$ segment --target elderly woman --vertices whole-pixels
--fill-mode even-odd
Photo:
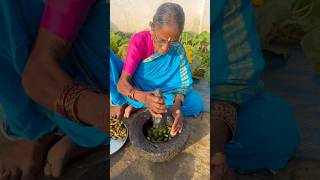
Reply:
[[[107,7],[105,1],[86,0],[46,0],[25,1],[13,0],[0,0],[0,7],[0,103],[6,113],[6,119],[1,125],[5,136],[16,141],[14,146],[0,157],[0,179],[22,179],[27,180],[34,179],[43,168],[46,175],[57,177],[61,175],[63,167],[70,159],[88,152],[100,145],[108,142],[108,137],[105,131],[107,125],[105,119],[108,102],[106,98],[107,49],[108,43],[104,37],[108,37],[107,24]]]
[[[263,83],[260,80],[260,75],[263,70],[264,62],[261,52],[257,33],[255,27],[253,12],[253,8],[251,4],[251,0],[224,0],[215,2],[212,17],[213,37],[213,60],[211,64],[212,80],[211,92],[212,102],[211,116],[212,120],[212,140],[211,147],[214,151],[211,158],[212,172],[212,179],[217,180],[227,180],[235,179],[234,173],[231,169],[244,172],[267,170],[274,173],[285,166],[288,160],[292,157],[298,146],[299,142],[299,135],[297,126],[292,111],[288,106],[285,101],[262,90]]]
[[[144,31],[136,33],[132,36],[129,44],[125,62],[123,63],[112,51],[110,56],[111,68],[110,77],[111,117],[119,119],[123,116],[128,117],[133,109],[147,107],[152,114],[159,114],[167,112],[167,106],[171,111],[174,118],[175,118],[172,129],[171,134],[174,135],[181,133],[183,126],[183,116],[195,116],[199,115],[203,107],[202,98],[196,91],[192,90],[192,80],[190,68],[183,45],[179,42],[180,36],[183,31],[185,19],[183,10],[180,5],[173,3],[163,3],[157,10],[151,23],[151,31]],[[161,89],[165,98],[161,99],[153,95],[152,91],[158,88]]]

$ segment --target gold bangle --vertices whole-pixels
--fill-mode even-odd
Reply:
[[[68,84],[65,86],[63,88],[59,94],[55,103],[54,111],[64,116],[67,116],[67,113],[65,107],[66,99],[69,98],[70,91],[72,91],[75,87],[79,85],[79,83],[75,82],[70,83],[72,84]]]
[[[62,90],[57,99],[55,106],[55,111],[59,113],[65,117],[73,121],[78,123],[85,124],[80,119],[78,115],[77,106],[79,97],[84,93],[91,90],[94,90],[87,87],[82,86],[80,83],[76,82],[72,82],[72,83],[65,86]]]
[[[76,84],[70,92],[69,92],[67,97],[65,101],[66,101],[64,105],[65,105],[65,107],[67,118],[68,118],[77,122],[79,122],[79,120],[75,114],[75,104],[78,98],[84,90],[85,91],[89,89],[89,88],[84,87],[79,84],[77,86]]]
[[[89,91],[92,89],[86,88],[83,89],[78,91],[73,100],[73,102],[71,102],[72,109],[71,110],[71,119],[73,119],[82,124],[87,124],[82,122],[78,115],[78,109],[77,109],[80,96],[84,94],[84,93]]]

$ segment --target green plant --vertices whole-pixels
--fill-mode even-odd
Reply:
[[[257,28],[260,35],[262,49],[281,55],[287,59],[295,47],[300,45],[304,51],[306,57],[314,63],[316,72],[320,72],[320,53],[319,49],[320,37],[320,0],[283,0],[281,1],[266,1],[265,5],[261,6],[256,10]],[[267,12],[268,16],[264,16]]]
[[[132,34],[120,32],[111,32],[110,35],[110,46],[111,48],[115,53],[119,57],[123,60],[125,59],[126,54],[130,37]]]
[[[191,64],[191,68],[192,74],[194,78],[206,78],[209,82],[210,78],[210,75],[208,75],[208,72],[210,72],[210,33],[208,32],[203,32],[199,34],[192,32],[183,32],[181,36],[181,40],[186,50],[187,51],[191,51],[191,57],[192,61]]]

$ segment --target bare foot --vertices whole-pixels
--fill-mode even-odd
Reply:
[[[139,109],[133,107],[132,105],[128,105],[125,109],[124,112],[124,116],[125,118],[129,118],[132,113],[137,110]]]
[[[126,108],[126,105],[118,106],[114,106],[110,105],[110,118],[114,119],[121,120],[123,116],[125,108]]]
[[[34,141],[20,140],[16,142],[13,146],[9,148],[7,152],[2,155],[4,156],[0,158],[0,179],[3,180],[15,179],[18,180],[32,180],[36,179],[44,164],[45,157],[47,152],[50,145],[54,140],[54,135],[50,135],[45,137],[38,141]]]
[[[77,157],[79,157],[92,151],[96,149],[94,148],[84,148],[79,146],[72,142],[72,141],[69,137],[65,136],[60,140],[48,151],[47,161],[44,169],[44,173],[46,176],[59,177],[60,177],[66,164],[71,160]]]

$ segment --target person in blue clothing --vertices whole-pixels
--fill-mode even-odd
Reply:
[[[59,0],[35,0],[31,1],[9,0],[0,0],[0,105],[5,113],[5,118],[0,125],[4,135],[9,139],[14,141],[13,145],[0,155],[0,179],[11,179],[34,180],[42,170],[46,176],[60,177],[65,166],[72,158],[81,156],[92,151],[101,145],[109,143],[109,137],[106,131],[108,126],[106,119],[109,109],[107,95],[107,81],[106,77],[107,71],[108,44],[107,40],[108,32],[107,26],[108,10],[106,0]]]
[[[211,25],[212,29],[211,42],[213,42],[213,52],[211,56],[211,116],[212,136],[211,147],[213,150],[211,157],[212,179],[217,180],[230,180],[235,179],[235,171],[240,172],[259,172],[263,170],[274,173],[285,166],[287,162],[294,154],[299,144],[299,131],[292,110],[282,98],[273,95],[263,90],[263,83],[260,79],[260,75],[264,67],[264,62],[255,25],[253,8],[250,0],[217,0],[213,2],[211,10]]]
[[[110,117],[116,119],[121,119],[122,116],[128,118],[133,109],[142,108],[147,108],[152,114],[157,115],[170,111],[174,119],[170,135],[175,136],[183,131],[183,117],[188,116],[199,116],[203,109],[203,101],[201,95],[197,91],[193,89],[193,81],[189,62],[183,45],[179,40],[184,29],[185,17],[183,9],[179,4],[173,3],[164,3],[159,6],[155,14],[151,23],[151,30],[139,32],[132,36],[129,43],[125,63],[110,50],[110,99],[111,104]],[[151,92],[159,88],[163,92],[164,99],[156,97]]]

